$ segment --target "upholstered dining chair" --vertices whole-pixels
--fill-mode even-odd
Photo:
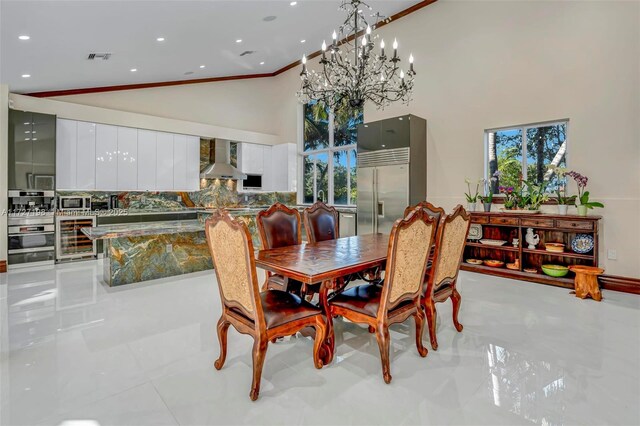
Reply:
[[[326,318],[321,309],[290,293],[278,290],[269,290],[259,293],[252,240],[246,224],[235,220],[224,211],[217,211],[206,221],[205,231],[215,270],[222,303],[222,314],[217,325],[217,330],[220,347],[220,354],[214,365],[219,371],[226,361],[228,327],[232,325],[238,332],[252,336],[254,340],[252,355],[253,359],[253,379],[249,398],[255,401],[259,394],[262,370],[269,341],[294,333],[306,327],[314,327],[316,331],[314,346],[313,359],[316,368],[321,368],[320,349],[326,335]]]
[[[281,203],[277,202],[265,210],[258,212],[256,220],[260,238],[262,249],[271,249],[288,246],[301,244],[301,218],[299,212],[295,209],[291,209]],[[292,280],[284,276],[267,272],[267,277],[262,289],[275,289],[292,292],[300,294],[302,284],[298,281]]]
[[[336,209],[332,206],[328,206],[320,201],[318,201],[310,207],[305,209],[303,213],[304,224],[308,242],[313,243],[335,239],[339,237],[339,215]]]
[[[405,209],[404,214],[404,218],[412,211],[417,208],[422,208],[430,217],[434,218],[437,234],[437,228],[439,224],[441,218],[447,214],[443,208],[434,206],[434,205],[427,201],[422,201],[414,206],[410,206]],[[428,265],[428,270],[431,266],[435,249],[435,240],[432,248]]]
[[[416,325],[416,345],[420,356],[425,357],[428,351],[422,344],[424,325],[424,316],[420,302],[427,260],[434,236],[435,222],[422,210],[416,210],[403,219],[397,220],[391,230],[385,276],[382,286],[371,284],[362,285],[348,289],[330,300],[330,315],[340,315],[352,322],[363,323],[374,329],[380,352],[384,382],[390,383],[391,379],[389,356],[390,344],[389,325],[396,323],[403,322],[412,315]]]
[[[470,224],[470,216],[461,205],[458,205],[450,215],[443,216],[440,220],[435,241],[435,249],[432,267],[427,271],[428,275],[424,287],[425,292],[422,301],[426,314],[431,345],[433,349],[437,351],[436,324],[437,313],[435,303],[445,302],[450,297],[453,305],[453,323],[458,332],[463,331],[463,325],[458,322],[458,315],[462,298],[456,288],[456,284]]]

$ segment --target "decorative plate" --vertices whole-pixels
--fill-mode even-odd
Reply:
[[[485,239],[480,240],[481,245],[482,244],[496,246],[501,246],[507,243],[507,241],[505,240]]]
[[[517,209],[511,210],[503,208],[500,208],[500,212],[510,214],[537,214],[541,212],[538,210],[527,210]]]
[[[574,252],[580,254],[585,254],[591,251],[594,247],[594,240],[592,235],[586,234],[577,234],[574,238],[571,243],[571,247]]]
[[[484,264],[487,266],[491,267],[495,267],[495,268],[504,266],[504,262],[501,261],[488,259],[489,260],[484,260]]]
[[[467,239],[472,240],[479,240],[481,239],[483,234],[482,225],[480,224],[471,224],[469,230]]]
[[[469,258],[471,259],[466,259],[466,262],[470,264],[479,265],[483,264],[483,261],[479,259],[475,259]]]

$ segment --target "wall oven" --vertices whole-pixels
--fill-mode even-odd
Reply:
[[[91,210],[91,197],[79,196],[58,196],[58,210],[72,210],[76,211],[87,210]]]

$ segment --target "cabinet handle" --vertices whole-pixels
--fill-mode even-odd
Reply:
[[[353,215],[349,215],[343,214],[342,217],[347,218],[351,218],[355,217]]]

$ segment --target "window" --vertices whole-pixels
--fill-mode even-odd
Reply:
[[[303,203],[313,203],[318,200],[331,204],[342,205],[355,205],[357,198],[356,168],[357,162],[356,144],[357,140],[357,125],[363,122],[363,109],[354,109],[346,105],[332,113],[320,103],[313,101],[303,107],[303,131],[301,148],[303,183],[300,193],[300,198]]]
[[[500,171],[500,179],[492,184],[492,192],[495,194],[499,193],[498,186],[517,186],[520,180],[531,183],[541,183],[545,180],[549,184],[547,188],[549,192],[555,191],[558,184],[555,174],[550,170],[548,166],[566,167],[567,145],[567,134],[568,120],[554,122],[542,123],[530,125],[488,130],[485,131],[486,162],[485,169],[485,178],[489,179],[496,171]]]

